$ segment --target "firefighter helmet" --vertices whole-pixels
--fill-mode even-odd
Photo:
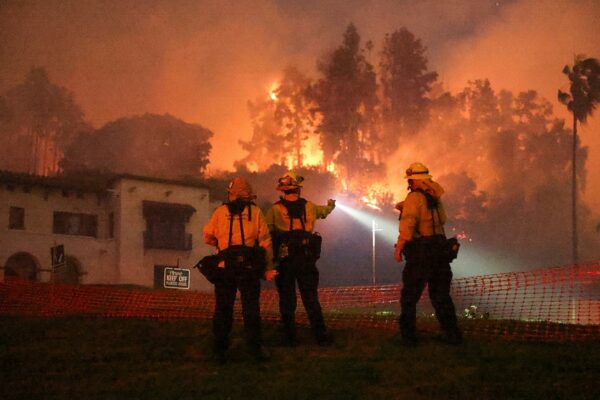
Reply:
[[[290,190],[296,189],[302,187],[301,183],[303,182],[304,178],[293,171],[287,171],[278,181],[278,185],[276,189],[281,191]]]
[[[423,164],[418,162],[414,162],[416,163],[412,163],[406,171],[405,179],[426,180],[432,178],[427,167]]]
[[[252,188],[249,182],[245,178],[241,177],[235,177],[229,184],[227,191],[232,198],[237,199],[255,199],[256,197],[253,192]]]

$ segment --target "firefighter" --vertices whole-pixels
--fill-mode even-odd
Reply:
[[[426,285],[428,285],[430,298],[437,318],[445,335],[445,341],[450,344],[461,344],[462,334],[458,327],[454,304],[450,295],[450,288],[452,273],[448,259],[444,255],[444,248],[446,241],[443,227],[446,221],[446,214],[440,198],[444,192],[443,188],[433,180],[427,167],[421,163],[412,163],[406,171],[406,177],[410,191],[402,204],[398,238],[394,254],[395,260],[402,263],[404,254],[406,261],[402,276],[403,286],[401,293],[401,315],[399,321],[402,342],[409,347],[417,345],[416,326],[416,305]]]
[[[270,357],[261,344],[261,327],[259,299],[260,295],[260,277],[271,281],[276,274],[272,260],[272,243],[263,213],[252,201],[256,198],[250,185],[243,177],[236,177],[230,183],[228,189],[228,201],[216,209],[210,220],[203,228],[204,241],[208,244],[217,247],[220,262],[217,269],[219,273],[214,282],[216,303],[213,319],[214,347],[214,356],[217,362],[222,363],[226,362],[233,319],[233,309],[237,290],[240,291],[246,343],[252,355],[259,361],[264,361]]]
[[[335,209],[335,200],[329,199],[325,206],[317,205],[301,197],[301,192],[303,177],[291,171],[284,174],[278,181],[277,190],[282,191],[284,195],[268,210],[266,218],[273,240],[275,259],[278,264],[278,274],[275,280],[279,295],[279,303],[281,318],[283,326],[283,345],[294,346],[297,340],[296,333],[295,313],[297,305],[296,290],[296,282],[315,337],[318,344],[324,346],[332,344],[333,338],[326,329],[318,296],[319,271],[316,266],[316,262],[320,255],[321,237],[313,231],[317,219],[324,219]]]

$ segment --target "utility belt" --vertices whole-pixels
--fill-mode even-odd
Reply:
[[[233,245],[221,251],[220,253],[225,264],[225,269],[231,270],[237,274],[244,272],[254,272],[261,275],[265,272],[266,266],[266,253],[265,249],[257,245],[253,247],[242,245]]]
[[[444,235],[432,235],[430,236],[423,236],[407,242],[403,250],[403,253],[407,261],[417,261],[423,259],[424,257],[431,256],[440,252],[446,239]]]
[[[248,206],[248,219],[251,220],[251,205],[245,205],[235,214],[233,209],[228,206],[230,213],[230,218],[228,246],[217,254],[207,256],[200,260],[196,266],[202,274],[206,277],[208,281],[214,284],[224,280],[228,277],[246,275],[258,278],[262,277],[266,269],[266,250],[260,246],[256,240],[253,247],[247,246],[243,244],[237,245],[231,245],[232,239],[234,214],[239,217],[239,226],[242,243],[246,243],[242,220],[242,214],[244,207]],[[224,268],[220,267],[224,262]]]
[[[442,234],[435,234],[437,235],[425,236],[407,242],[403,250],[403,254],[408,262],[418,262],[426,258],[436,258],[442,261],[450,263],[456,258],[460,245],[454,237],[448,239]]]
[[[196,266],[203,275],[213,284],[223,281],[228,277],[246,275],[254,276],[259,279],[264,273],[266,269],[266,253],[265,249],[259,246],[250,247],[242,245],[233,245],[221,251],[217,254],[207,256],[200,260]],[[221,266],[224,262],[224,268]]]
[[[315,261],[320,258],[322,241],[322,238],[318,232],[313,233],[302,230],[293,230],[289,231],[276,231],[272,233],[275,259],[281,261],[291,258],[303,258]]]

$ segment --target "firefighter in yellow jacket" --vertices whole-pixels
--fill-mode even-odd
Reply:
[[[261,343],[260,296],[260,277],[272,280],[276,274],[272,260],[272,243],[262,211],[252,202],[255,198],[251,186],[244,178],[236,177],[231,182],[228,189],[228,202],[217,208],[209,221],[203,228],[203,236],[206,243],[216,247],[221,257],[219,279],[214,281],[216,302],[213,320],[213,332],[215,337],[214,354],[218,362],[225,362],[230,340],[229,336],[232,328],[234,304],[238,288],[241,296],[245,335],[246,342],[252,355],[258,360],[266,360],[268,356]]]
[[[277,190],[282,191],[285,195],[269,209],[266,215],[267,222],[273,239],[275,258],[278,263],[278,274],[275,280],[279,295],[279,304],[284,333],[284,344],[291,346],[296,345],[296,334],[295,313],[297,305],[296,290],[296,282],[316,340],[319,345],[328,345],[332,343],[332,336],[327,332],[318,298],[319,271],[316,266],[316,262],[320,255],[321,237],[313,232],[316,220],[326,218],[335,207],[335,201],[330,199],[325,206],[317,205],[301,197],[301,190],[303,178],[294,172],[288,172],[278,180]]]
[[[444,247],[446,240],[444,229],[446,214],[440,198],[444,192],[443,188],[433,180],[427,167],[421,163],[414,163],[407,169],[405,177],[408,181],[410,192],[401,205],[401,215],[398,240],[395,249],[394,258],[401,263],[404,255],[407,261],[403,271],[403,287],[401,291],[401,303],[400,330],[403,343],[409,346],[417,345],[416,326],[416,305],[426,285],[428,285],[430,298],[438,320],[445,333],[445,340],[451,344],[459,344],[462,340],[462,334],[458,327],[454,304],[450,295],[450,288],[452,273],[448,259],[444,254]]]

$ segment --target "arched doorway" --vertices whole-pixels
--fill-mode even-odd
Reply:
[[[6,263],[4,273],[5,277],[10,277],[24,279],[32,281],[36,281],[39,267],[37,261],[31,254],[24,252],[20,252],[9,257]]]
[[[54,273],[54,282],[58,283],[75,284],[79,284],[82,273],[81,265],[77,259],[71,256],[66,256],[65,260],[65,264],[57,267]]]

